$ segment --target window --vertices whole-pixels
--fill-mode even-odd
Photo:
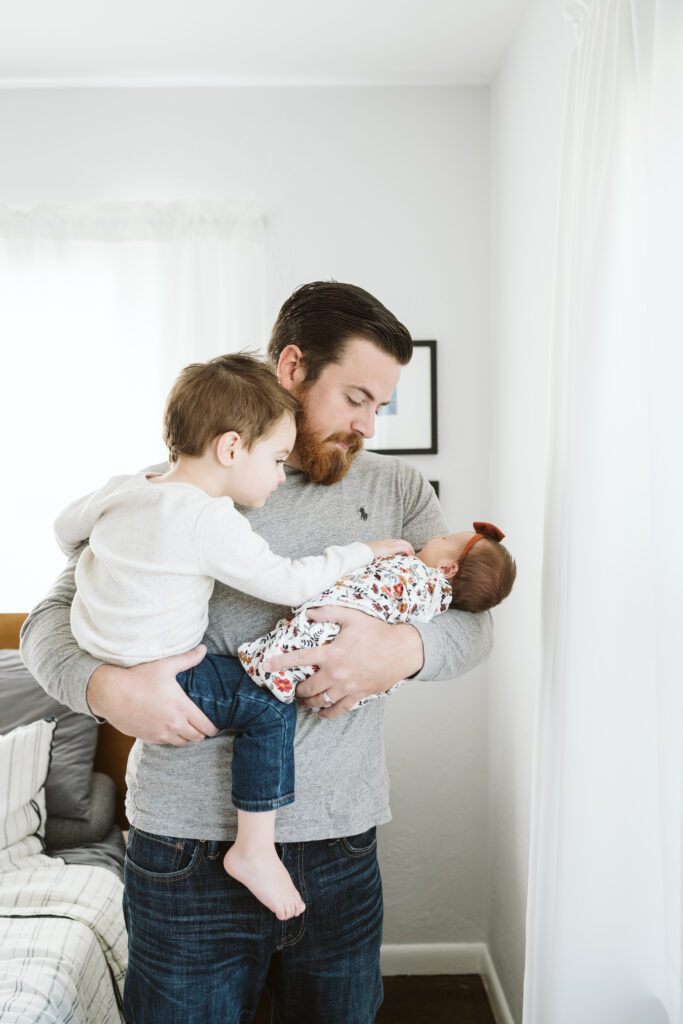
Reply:
[[[251,203],[134,203],[81,207],[0,208],[0,336],[2,340],[2,394],[0,412],[4,450],[4,472],[0,588],[0,611],[27,610],[43,595],[64,562],[52,535],[52,523],[63,504],[103,483],[112,474],[130,472],[166,458],[160,437],[163,400],[177,372],[187,363],[244,348],[260,348],[265,340],[263,221]]]

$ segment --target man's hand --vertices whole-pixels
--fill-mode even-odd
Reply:
[[[198,664],[206,654],[206,648],[202,645],[186,653],[127,668],[104,665],[95,670],[89,681],[86,693],[88,704],[93,714],[106,719],[119,731],[151,743],[181,746],[215,735],[219,731],[200,709],[189,699],[176,680],[177,674]]]
[[[298,665],[318,665],[320,670],[297,685],[297,698],[303,706],[318,709],[320,718],[334,718],[347,711],[361,698],[385,691],[397,682],[418,672],[423,665],[424,655],[420,634],[413,626],[405,624],[389,625],[359,610],[328,606],[307,611],[312,621],[332,621],[340,624],[342,630],[333,642],[321,647],[296,651],[270,658],[263,666],[269,671],[277,672]]]

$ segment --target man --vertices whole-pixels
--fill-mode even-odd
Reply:
[[[391,626],[351,609],[317,609],[311,617],[333,616],[343,627],[335,642],[308,655],[320,670],[298,687],[295,803],[278,813],[276,833],[283,861],[308,907],[303,915],[282,923],[222,870],[222,859],[235,832],[235,813],[230,801],[230,735],[215,736],[215,728],[181,691],[174,676],[202,659],[205,649],[126,670],[102,665],[76,647],[69,629],[69,607],[74,593],[73,562],[23,628],[22,651],[29,667],[50,692],[74,708],[104,717],[125,733],[138,737],[129,761],[127,811],[131,821],[124,896],[130,955],[124,1005],[129,1024],[251,1020],[264,984],[271,990],[278,1024],[371,1024],[383,997],[379,961],[382,921],[381,884],[376,856],[376,826],[390,820],[382,731],[383,701],[374,701],[351,714],[344,714],[359,698],[384,691],[401,678],[450,678],[469,670],[489,652],[491,618],[450,611],[427,624]],[[282,384],[300,400],[304,413],[284,484],[260,510],[246,511],[252,525],[279,554],[298,557],[358,539],[402,535],[418,549],[446,526],[432,489],[419,473],[401,461],[361,451],[364,438],[373,436],[376,411],[388,402],[413,346],[407,331],[385,307],[364,290],[346,284],[317,282],[298,289],[280,310],[267,351]],[[286,611],[216,584],[205,643],[213,652],[235,654],[239,643],[267,632]],[[273,669],[307,662],[300,652],[273,659]]]

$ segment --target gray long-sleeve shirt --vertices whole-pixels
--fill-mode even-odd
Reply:
[[[430,537],[446,531],[443,514],[431,487],[415,469],[398,459],[362,451],[343,480],[330,487],[314,484],[301,472],[287,468],[287,480],[260,510],[244,510],[254,530],[263,536],[275,552],[293,558],[319,552],[328,546],[393,536],[408,539],[418,551]],[[358,833],[390,819],[388,778],[383,743],[384,701],[375,701],[358,710],[331,720],[320,720],[315,712],[299,708],[295,741],[296,801],[277,812],[276,839],[281,842],[314,840]],[[144,830],[173,836],[223,840],[235,838],[237,815],[230,801],[232,736],[225,734],[180,748],[136,742],[129,761],[127,812],[132,824]],[[77,647],[69,626],[70,605],[74,595],[74,557],[47,596],[31,614],[22,631],[22,654],[29,668],[47,691],[74,709],[89,713],[85,692],[90,675],[100,663]],[[416,624],[424,642],[425,662],[416,679],[447,679],[463,674],[486,657],[492,644],[491,615],[450,611],[427,623]],[[217,583],[210,603],[208,628],[204,640],[211,652],[235,655],[239,644],[268,632],[287,611]]]

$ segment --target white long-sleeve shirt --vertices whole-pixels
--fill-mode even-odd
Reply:
[[[372,549],[360,542],[326,548],[322,555],[291,559],[276,555],[262,537],[255,533],[229,497],[213,498],[193,484],[149,481],[144,473],[113,478],[101,489],[69,505],[55,522],[55,534],[62,550],[69,555],[89,539],[76,567],[77,592],[71,610],[71,628],[80,647],[106,662],[125,667],[186,651],[199,644],[207,628],[209,600],[216,580],[246,594],[279,605],[297,605],[331,585],[340,576],[372,561]]]

